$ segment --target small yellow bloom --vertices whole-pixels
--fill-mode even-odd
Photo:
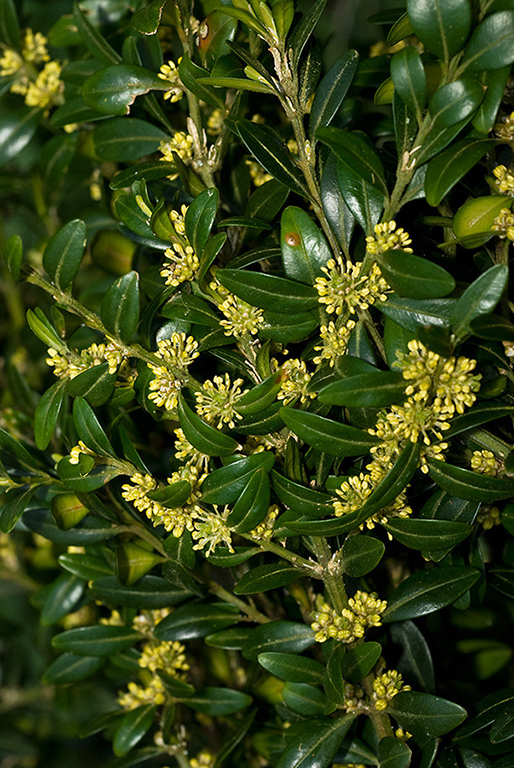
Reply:
[[[514,196],[514,175],[503,165],[498,165],[493,170],[493,174],[496,179],[494,183],[496,188],[499,193]]]
[[[224,376],[214,376],[212,380],[205,381],[201,392],[195,392],[198,414],[218,428],[226,424],[231,428],[235,427],[235,419],[241,419],[242,415],[238,413],[235,408],[238,401],[248,390],[240,390],[244,380],[239,378],[232,383],[227,372]]]
[[[366,237],[367,249],[368,253],[376,255],[393,249],[397,250],[401,250],[412,253],[412,249],[408,247],[412,241],[408,233],[402,228],[396,229],[396,221],[391,221],[375,225],[374,229],[375,235]]]

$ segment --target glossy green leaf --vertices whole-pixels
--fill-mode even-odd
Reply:
[[[0,168],[19,156],[32,139],[41,120],[42,112],[40,108],[21,107],[19,109],[4,113],[0,118]]]
[[[292,407],[283,407],[280,412],[282,418],[287,427],[305,442],[329,454],[341,457],[362,455],[368,452],[370,448],[378,442],[377,438],[361,430],[351,426],[342,424],[310,412],[302,412]]]
[[[62,290],[66,290],[77,275],[83,255],[86,242],[86,225],[82,220],[76,219],[64,225],[50,240],[43,254],[43,266],[54,284]]]
[[[336,155],[331,152],[324,167],[320,186],[321,198],[324,211],[331,228],[335,235],[340,245],[348,247],[355,222],[354,216],[348,207],[339,189],[338,178],[338,163]]]
[[[302,723],[301,731],[297,734],[292,735],[277,764],[277,768],[327,768],[331,765],[339,747],[350,727],[354,718],[353,714],[327,720],[313,720],[307,723]]]
[[[244,416],[261,412],[270,406],[274,402],[279,391],[282,381],[282,376],[280,372],[272,375],[251,389],[239,399],[235,405],[235,409]]]
[[[47,685],[63,685],[81,681],[91,676],[101,668],[104,662],[104,658],[92,656],[92,657],[76,655],[72,653],[63,653],[47,668],[43,676],[43,682]]]
[[[234,594],[253,594],[267,591],[284,586],[301,577],[301,571],[291,565],[287,562],[280,562],[261,565],[249,570],[238,582],[234,588]]]
[[[139,276],[137,272],[133,271],[119,278],[110,286],[103,299],[101,309],[101,318],[108,331],[125,342],[130,342],[137,328],[139,320]]]
[[[57,474],[67,488],[75,493],[90,492],[98,489],[102,487],[112,479],[120,474],[120,469],[113,466],[102,465],[94,466],[94,462],[91,457],[81,454],[78,464],[71,463],[69,456],[63,458],[58,462],[57,469]],[[90,462],[86,461],[90,458]]]
[[[193,709],[204,714],[214,716],[220,716],[232,714],[241,710],[250,705],[252,701],[252,697],[240,691],[227,688],[206,687],[187,699],[187,705]]]
[[[385,551],[385,545],[379,540],[367,535],[358,535],[354,536],[350,536],[346,539],[342,549],[342,562],[345,573],[354,578],[361,577],[373,570],[379,563]]]
[[[511,599],[514,598],[514,569],[510,568],[496,568],[490,570],[490,584],[498,591],[502,594],[505,595]]]
[[[256,660],[261,653],[275,652],[300,653],[315,643],[313,630],[306,624],[289,621],[275,620],[268,623],[263,624],[252,630],[251,634],[243,646],[242,653],[245,658],[251,660]]]
[[[389,736],[381,739],[378,746],[378,757],[381,768],[408,768],[411,762],[412,754],[407,744],[394,736]]]
[[[383,407],[404,399],[406,382],[401,373],[390,371],[376,371],[343,379],[329,384],[320,390],[318,398],[320,402],[335,405],[354,407]]]
[[[259,655],[258,660],[259,664],[272,674],[284,680],[294,683],[303,683],[313,685],[319,685],[323,684],[324,668],[320,662],[310,658],[294,654],[275,652],[267,652]]]
[[[282,694],[285,704],[293,711],[306,716],[315,717],[320,717],[327,714],[335,709],[335,704],[326,697],[324,693],[314,686],[304,683],[286,682],[282,690]]]
[[[111,181],[109,185],[112,190],[122,189],[130,186],[135,182],[142,180],[147,182],[162,178],[175,173],[175,164],[156,160],[149,160],[151,161],[142,162],[125,169],[117,172]],[[122,118],[124,123],[132,118]],[[95,142],[98,136],[95,133]],[[123,152],[120,145],[119,150]],[[147,149],[144,154],[147,154]]]
[[[473,72],[480,72],[484,70],[493,70],[502,68],[514,61],[514,10],[506,10],[489,15],[475,28],[465,52],[461,66]]]
[[[44,626],[49,626],[57,622],[69,613],[72,613],[83,596],[85,583],[83,579],[72,573],[62,573],[52,585],[46,596],[41,613],[41,624]]]
[[[279,182],[293,191],[303,196],[305,192],[303,178],[292,157],[285,143],[277,133],[269,126],[256,124],[244,119],[240,119],[233,126],[238,135],[258,162]]]
[[[463,120],[449,127],[437,124],[433,126],[427,137],[414,156],[415,164],[418,168],[447,147],[460,132],[469,121],[471,117],[471,115]]]
[[[514,479],[488,476],[444,462],[429,460],[429,473],[433,480],[444,490],[459,498],[480,501],[487,503],[509,498],[514,495]]]
[[[318,317],[316,312],[312,310],[307,312],[300,311],[289,314],[278,312],[265,311],[263,315],[263,322],[259,327],[259,335],[263,338],[286,344],[301,341],[308,338],[318,325]]]
[[[514,736],[514,714],[511,712],[506,712],[495,721],[491,728],[490,735],[490,739],[493,744],[501,743]]]
[[[145,704],[129,711],[124,715],[114,735],[113,742],[113,751],[117,757],[122,757],[128,753],[143,737],[149,730],[153,722],[155,714],[157,710],[157,706],[152,704]]]
[[[297,483],[273,470],[271,476],[275,493],[283,504],[301,513],[326,514],[332,510],[331,499],[329,495]]]
[[[80,95],[68,100],[53,112],[49,122],[52,128],[61,128],[74,122],[79,123],[87,122],[104,121],[107,117],[105,114],[93,109],[86,104]]]
[[[323,234],[307,212],[295,206],[290,206],[282,213],[281,224],[281,238],[282,260],[285,274],[290,279],[313,286],[316,278],[323,275],[321,268],[325,266],[332,255],[329,247]]]
[[[128,586],[122,586],[114,576],[106,576],[95,579],[91,589],[92,596],[111,606],[124,606],[136,608],[156,609],[174,605],[183,601],[190,597],[190,592],[172,585],[165,579],[151,575],[146,575],[135,584]]]
[[[230,512],[227,518],[227,525],[235,531],[239,533],[246,533],[257,527],[262,521],[266,515],[270,502],[270,485],[269,476],[264,467],[256,470]]]
[[[317,134],[318,139],[329,146],[336,154],[340,163],[347,169],[359,175],[361,179],[387,196],[387,188],[384,171],[381,161],[374,148],[360,134],[355,132],[351,133],[337,128],[326,127],[318,129]]]
[[[16,50],[19,45],[19,41],[20,29],[15,6],[13,0],[3,0],[0,4],[0,39],[6,46]]]
[[[426,640],[414,622],[410,621],[396,622],[391,625],[391,637],[395,645],[399,645],[402,649],[397,666],[404,676],[415,683],[415,687],[424,690],[428,693],[433,693],[435,689],[434,671],[431,654]]]
[[[74,400],[73,407],[73,416],[76,429],[79,437],[85,444],[90,449],[101,456],[116,457],[114,450],[90,405],[82,398],[79,397]]]
[[[157,150],[161,141],[168,139],[168,135],[156,126],[139,118],[117,117],[106,120],[96,127],[93,135],[96,152],[101,159],[112,161],[123,161],[136,160],[151,154]],[[117,174],[113,180],[114,188],[127,187],[141,176],[147,180],[156,179],[155,172],[159,174],[157,178],[171,173],[170,164],[157,161],[138,165],[129,169],[124,170]],[[153,170],[149,176],[149,168]]]
[[[21,237],[15,233],[6,240],[3,246],[2,255],[14,280],[18,281],[20,277],[20,272],[23,259],[23,243]]]
[[[48,540],[65,546],[72,545],[85,545],[98,543],[114,536],[118,530],[112,524],[105,520],[88,516],[82,522],[79,528],[67,531],[59,529],[55,522],[49,509],[40,508],[38,509],[29,509],[24,513],[23,520],[24,525],[30,530],[41,535]]]
[[[82,95],[87,105],[98,112],[110,115],[128,115],[136,97],[147,93],[152,90],[166,90],[168,86],[157,74],[137,65],[118,64],[114,66],[109,66],[96,72],[85,80],[82,90]]]
[[[185,699],[194,694],[195,688],[191,685],[180,679],[173,677],[162,672],[158,672],[159,676],[163,682],[166,690],[173,697]]]
[[[153,35],[159,27],[163,10],[167,0],[153,0],[146,7],[142,8],[135,12],[132,18],[132,26],[138,31],[146,35]]]
[[[382,650],[382,646],[376,642],[366,642],[348,650],[341,660],[341,668],[343,679],[352,684],[360,681],[370,673],[381,656]]]
[[[514,693],[511,688],[502,688],[489,694],[477,702],[476,707],[479,714],[462,726],[457,733],[457,737],[459,741],[472,735],[482,729],[492,724],[506,712],[512,712],[514,709]]]
[[[44,392],[39,401],[34,416],[34,433],[36,445],[40,450],[46,449],[53,435],[57,421],[59,417],[64,399],[64,383],[61,381],[56,381],[49,389]]]
[[[457,337],[463,337],[469,333],[469,325],[472,320],[480,315],[492,312],[496,306],[504,290],[508,276],[508,269],[505,265],[499,264],[490,268],[476,279],[464,292],[453,309],[450,316],[450,323]]]
[[[416,691],[403,691],[396,695],[388,706],[388,711],[400,725],[415,735],[441,736],[457,727],[465,718],[467,714],[465,709],[456,703],[428,694]]]
[[[94,407],[101,405],[107,401],[113,392],[116,375],[115,373],[109,373],[109,368],[108,363],[102,363],[99,365],[95,365],[79,374],[72,379],[66,382],[66,392],[72,397],[83,397]]]
[[[274,455],[269,452],[262,452],[240,459],[210,473],[202,485],[202,499],[208,503],[227,504],[235,502],[243,491],[254,472],[261,467],[269,472],[274,462]]]
[[[102,556],[78,553],[63,553],[58,559],[60,565],[67,571],[87,581],[92,581],[99,578],[112,575],[113,569]]]
[[[2,500],[2,505],[0,508],[0,531],[5,534],[10,532],[14,527],[27,507],[36,489],[35,487],[23,490],[11,489],[4,493]]]
[[[437,126],[450,127],[468,118],[478,108],[484,97],[485,91],[480,82],[470,78],[463,78],[447,84],[438,89],[429,101],[429,110]]]
[[[230,650],[241,650],[249,635],[252,630],[250,627],[232,627],[212,634],[205,637],[204,640],[205,644],[211,647],[215,647]]]
[[[480,338],[483,338],[498,341],[514,342],[514,324],[499,315],[491,314],[485,314],[478,317],[471,321],[470,326],[474,334]]]
[[[200,638],[229,626],[237,622],[239,615],[237,607],[224,603],[218,602],[213,604],[195,603],[182,606],[161,621],[155,629],[155,635],[158,639],[170,641]]]
[[[310,286],[288,279],[263,273],[229,269],[222,269],[217,272],[217,277],[223,285],[237,296],[253,306],[273,312],[279,307],[282,313],[301,313],[313,308],[317,305],[317,292]]]
[[[31,455],[21,441],[16,439],[2,428],[0,428],[0,453],[3,461],[8,467],[28,469],[37,469],[38,463]]]
[[[211,76],[198,78],[196,82],[202,85],[213,87],[218,87],[231,88],[239,90],[244,90],[261,93],[271,94],[275,93],[274,89],[269,85],[260,81],[257,81],[244,78],[230,77],[215,77]]]
[[[219,201],[219,194],[217,190],[213,189],[206,189],[198,195],[188,208],[185,217],[184,223],[187,237],[195,252],[200,258],[207,243],[216,214]]]
[[[415,113],[419,124],[421,121],[426,99],[426,77],[419,53],[414,46],[407,46],[395,54],[391,60],[391,73],[395,90],[411,111]]]
[[[187,501],[191,494],[191,484],[187,481],[178,481],[152,491],[147,494],[150,499],[157,502],[165,507],[174,509],[182,506]]]
[[[359,171],[355,170],[349,165],[338,160],[337,169],[338,186],[346,206],[352,215],[365,231],[371,235],[373,228],[379,221],[384,205],[384,193],[368,182],[366,178],[361,175]]]
[[[469,172],[496,143],[494,139],[472,139],[468,138],[457,142],[449,148],[430,161],[425,179],[425,192],[427,201],[431,206],[436,207],[454,186],[459,181]]]
[[[443,61],[447,61],[462,49],[469,35],[472,17],[472,10],[469,0],[407,0],[407,7],[408,17],[416,35],[424,44],[427,48],[437,54]]]
[[[391,46],[408,37],[414,33],[413,28],[407,13],[403,13],[394,23],[387,35],[387,43]]]
[[[384,622],[400,621],[431,613],[453,602],[476,582],[480,575],[479,571],[473,568],[462,566],[444,566],[432,569],[419,571],[410,576],[399,585],[388,600],[388,606],[383,616]]]
[[[505,66],[498,69],[485,71],[480,77],[481,81],[487,88],[485,96],[477,112],[473,117],[472,124],[476,131],[485,136],[492,130],[496,121],[498,110],[503,97],[510,72],[510,66]]]
[[[223,456],[232,455],[238,446],[237,441],[202,420],[187,404],[180,394],[177,409],[180,425],[188,441],[199,451],[210,456]]]
[[[310,113],[309,126],[309,134],[313,143],[316,139],[316,133],[319,128],[328,126],[339,109],[347,93],[356,70],[358,61],[358,52],[350,49],[337,59],[317,87]]]
[[[107,42],[97,29],[91,24],[86,15],[75,2],[73,12],[74,22],[84,43],[94,58],[107,64],[117,63],[122,59],[119,55]]]
[[[406,330],[416,334],[422,326],[431,325],[448,327],[450,315],[458,300],[453,299],[438,299],[426,300],[404,299],[394,294],[389,296],[387,301],[379,305],[380,311]]]
[[[469,536],[473,530],[472,526],[459,522],[430,519],[420,520],[410,519],[390,518],[384,526],[389,533],[397,540],[404,545],[414,549],[421,549],[433,550],[450,548],[455,546]]]
[[[160,242],[155,236],[150,226],[150,218],[140,209],[135,198],[131,195],[121,195],[115,199],[114,207],[117,216],[128,229],[141,237],[145,239],[147,245],[153,244],[154,240],[156,244],[155,247],[159,247]]]
[[[58,650],[67,651],[82,656],[108,656],[125,650],[141,639],[141,635],[130,628],[121,626],[96,625],[71,629],[56,635],[52,639],[52,645]]]
[[[382,274],[391,287],[402,297],[417,299],[431,299],[440,298],[452,292],[455,287],[455,281],[449,272],[442,267],[428,260],[400,250],[388,250],[378,256],[378,261]]]
[[[325,692],[330,699],[336,703],[343,704],[345,697],[345,683],[342,672],[342,663],[346,652],[344,647],[340,646],[335,648],[328,658],[324,672],[323,685]]]
[[[295,67],[300,59],[301,54],[321,15],[326,5],[327,0],[315,0],[308,6],[307,6],[303,15],[291,34],[288,43],[288,49]]]

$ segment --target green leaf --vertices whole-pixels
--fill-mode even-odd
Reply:
[[[357,535],[350,536],[346,539],[342,549],[342,563],[345,573],[354,578],[358,578],[365,575],[374,569],[380,561],[385,551],[385,545],[380,541],[368,535]]]
[[[388,736],[380,740],[378,747],[378,753],[379,763],[381,768],[408,768],[411,762],[412,754],[407,744],[394,736]]]
[[[353,721],[355,715],[351,714],[329,720],[313,720],[306,723],[302,722],[300,732],[291,737],[277,764],[277,768],[327,768],[331,766],[338,749]]]
[[[419,53],[414,46],[410,45],[397,52],[391,59],[391,72],[395,90],[407,106],[416,116],[418,123],[421,122],[426,99],[426,77]]]
[[[62,573],[52,585],[46,596],[41,612],[41,617],[40,621],[43,626],[49,626],[57,622],[69,613],[72,613],[83,596],[85,584],[83,579],[74,574],[68,573]]]
[[[79,437],[85,444],[90,449],[101,456],[112,457],[116,458],[116,454],[90,405],[82,398],[79,397],[74,400],[73,407],[73,416],[76,429]]]
[[[403,398],[405,394],[406,382],[401,373],[390,371],[376,371],[350,377],[328,384],[319,391],[319,401],[327,404],[355,407],[383,407],[397,402]]]
[[[57,474],[67,488],[76,493],[89,492],[96,490],[104,486],[112,479],[122,473],[118,467],[104,465],[94,466],[94,462],[91,457],[83,455],[82,453],[78,464],[70,463],[70,457],[64,457],[58,462],[57,469]],[[90,463],[85,459],[91,459]]]
[[[237,296],[253,306],[273,312],[279,306],[282,313],[297,313],[304,312],[317,306],[317,293],[314,288],[295,281],[273,275],[256,272],[228,269],[222,269],[217,272],[217,277],[223,285]]]
[[[8,112],[6,110],[0,118],[0,168],[20,156],[33,137],[40,122],[43,111],[39,108],[24,107]]]
[[[493,477],[477,473],[471,470],[449,464],[445,461],[437,461],[429,460],[429,475],[444,490],[459,498],[480,501],[488,503],[510,498],[514,493],[514,479],[507,478]]]
[[[471,321],[470,326],[474,334],[479,337],[492,340],[514,342],[514,324],[510,323],[507,319],[495,314],[486,314],[478,317]]]
[[[382,646],[376,642],[365,642],[363,644],[348,650],[341,660],[341,668],[343,679],[352,684],[360,681],[370,673],[381,656],[382,650]]]
[[[492,726],[489,737],[491,742],[494,744],[501,743],[514,736],[514,714],[511,712],[506,712],[497,719]]]
[[[23,518],[24,525],[32,531],[39,534],[50,541],[66,546],[71,545],[85,545],[98,543],[114,536],[118,530],[112,524],[98,518],[94,518],[89,516],[82,521],[81,527],[66,531],[59,529],[56,524],[49,509],[30,509],[25,512]]]
[[[191,61],[188,53],[186,51],[183,55],[179,65],[179,74],[182,84],[197,97],[205,102],[212,107],[224,109],[224,99],[222,94],[214,87],[201,81],[209,77],[209,72]]]
[[[476,582],[480,575],[479,571],[473,568],[462,566],[443,566],[433,569],[420,571],[409,577],[400,584],[392,594],[388,602],[388,606],[383,616],[383,622],[400,621],[431,613],[453,602]]]
[[[271,476],[274,490],[280,501],[287,506],[303,514],[321,515],[330,513],[333,509],[332,504],[332,497],[326,494],[309,487],[299,484],[273,470]]]
[[[237,622],[239,617],[238,607],[224,603],[218,602],[214,604],[198,603],[188,604],[177,609],[171,614],[160,621],[155,630],[155,635],[158,639],[170,641],[200,638],[229,626]]]
[[[313,717],[325,715],[334,710],[336,705],[328,699],[322,691],[311,685],[303,683],[286,682],[282,690],[282,694],[285,704],[292,710],[300,714]]]
[[[5,534],[10,532],[14,527],[28,505],[36,489],[34,487],[21,491],[17,489],[12,489],[4,493],[2,500],[2,504],[0,507],[0,531]]]
[[[98,31],[88,20],[84,12],[82,12],[77,3],[74,4],[73,15],[74,21],[82,40],[94,58],[107,64],[117,63],[122,60],[119,55],[107,42]]]
[[[262,467],[268,472],[272,468],[275,456],[271,453],[266,451],[240,459],[210,473],[202,485],[202,498],[206,503],[223,504],[230,504],[236,501],[246,486],[256,470]]]
[[[235,409],[244,416],[262,412],[264,410],[274,403],[282,382],[282,374],[279,372],[270,376],[259,384],[252,388],[238,400],[235,405]]]
[[[2,252],[3,257],[14,280],[18,281],[20,277],[20,272],[23,259],[23,243],[21,237],[15,233],[5,241]]]
[[[81,681],[91,676],[101,668],[105,660],[99,657],[78,656],[72,653],[62,653],[46,670],[42,678],[44,685],[63,685]]]
[[[269,652],[258,655],[258,663],[273,675],[289,682],[296,683],[303,683],[313,685],[320,685],[323,683],[324,671],[323,665],[319,662],[310,658],[294,654],[274,652]]]
[[[34,432],[36,445],[41,451],[46,449],[53,435],[55,428],[62,406],[64,399],[64,382],[58,380],[42,395],[38,403],[34,416]]]
[[[470,118],[469,117],[452,126],[448,127],[434,125],[421,147],[414,156],[416,166],[418,167],[436,155],[451,143],[461,130],[468,123]]]
[[[486,18],[475,28],[465,52],[461,65],[463,69],[467,68],[473,72],[480,72],[484,70],[493,70],[502,68],[514,61],[514,10],[507,10],[491,14]]]
[[[195,688],[184,681],[168,675],[160,671],[158,671],[159,676],[163,681],[165,688],[170,695],[177,698],[187,698],[195,693]]]
[[[512,712],[514,708],[514,693],[511,688],[505,688],[494,691],[478,701],[476,705],[479,714],[466,723],[457,733],[456,737],[459,741],[463,739],[467,738],[480,730],[492,724],[506,712]]]
[[[167,0],[152,0],[147,7],[141,8],[133,14],[132,21],[132,26],[141,33],[147,35],[152,35],[156,33],[160,23],[163,10]]]
[[[287,278],[309,285],[314,285],[315,278],[323,275],[322,269],[332,256],[330,249],[324,236],[307,212],[295,206],[290,206],[282,213],[281,224],[281,243],[283,268]]]
[[[434,207],[438,206],[455,184],[463,178],[496,143],[494,139],[473,139],[469,138],[457,142],[449,148],[430,161],[425,179],[425,193],[428,204]]]
[[[238,582],[234,588],[235,595],[253,594],[267,591],[284,586],[289,583],[298,579],[302,575],[299,569],[286,562],[275,563],[260,565],[248,571]]]
[[[152,704],[148,704],[138,707],[127,712],[123,717],[114,735],[113,742],[113,751],[117,757],[122,757],[128,753],[143,737],[149,730],[153,722],[155,714],[157,710],[157,706]]]
[[[384,193],[372,185],[358,172],[338,160],[337,165],[337,175],[338,185],[346,207],[361,226],[365,232],[371,234],[374,226],[378,223],[384,204]]]
[[[196,692],[196,694],[187,699],[187,705],[194,710],[207,715],[216,716],[230,715],[243,709],[250,705],[252,701],[252,697],[237,690],[226,688],[206,687]]]
[[[402,652],[398,662],[398,668],[409,680],[414,681],[416,688],[424,689],[428,693],[433,693],[435,689],[434,669],[428,644],[420,631],[412,621],[395,622],[391,627],[391,637],[394,644],[401,646]]]
[[[269,476],[264,467],[256,470],[230,512],[226,521],[227,525],[236,532],[241,533],[247,533],[261,523],[266,515],[270,502],[270,485]]]
[[[496,568],[490,570],[490,583],[496,590],[512,599],[514,596],[514,569],[502,568]]]
[[[505,265],[499,264],[490,268],[476,279],[464,292],[453,309],[450,316],[450,323],[456,336],[462,338],[469,334],[471,320],[483,314],[488,314],[494,310],[504,290],[508,277],[508,269]]]
[[[272,94],[276,93],[274,90],[269,84],[244,78],[232,77],[211,77],[200,77],[195,81],[199,84],[214,87],[232,88],[239,90],[247,90],[253,92]]]
[[[383,166],[379,157],[374,148],[359,133],[346,131],[336,128],[326,127],[318,129],[317,134],[318,139],[329,146],[336,154],[340,163],[345,169],[357,174],[364,181],[385,195],[388,193]]]
[[[95,407],[101,405],[107,401],[113,392],[116,378],[116,373],[109,373],[109,366],[107,362],[99,365],[94,365],[66,382],[66,392],[73,398],[80,396],[86,398],[91,405]]]
[[[304,196],[305,191],[303,178],[282,138],[269,126],[257,124],[245,119],[241,119],[234,123],[228,122],[228,124],[239,136],[250,152],[261,165],[279,182],[292,191]]]
[[[472,120],[472,126],[481,134],[486,135],[493,129],[506,86],[510,72],[510,66],[505,66],[498,69],[485,71],[480,77],[481,81],[487,89],[486,94],[483,101]]]
[[[467,714],[466,710],[457,704],[436,696],[416,691],[404,691],[397,694],[388,704],[388,711],[401,726],[417,736],[429,735],[437,737],[445,734],[457,727],[465,718]]]
[[[174,605],[181,602],[190,597],[190,592],[172,585],[165,579],[151,575],[146,575],[135,584],[123,587],[113,575],[95,579],[91,589],[92,597],[112,606],[124,606],[135,608],[156,609]]]
[[[159,90],[166,90],[168,86],[165,81],[159,78],[157,74],[137,65],[118,64],[101,69],[87,78],[82,88],[82,96],[87,105],[97,111],[109,115],[128,115],[131,107],[137,96],[145,94],[154,89]]]
[[[38,468],[38,463],[20,441],[16,439],[7,432],[0,428],[0,454],[4,463],[9,467],[33,470]]]
[[[210,456],[227,456],[233,454],[238,446],[237,441],[203,421],[187,404],[181,394],[179,397],[177,409],[180,425],[188,441],[199,451]]]
[[[354,50],[349,50],[344,53],[332,66],[328,72],[323,78],[317,88],[310,112],[309,125],[309,134],[314,144],[318,128],[328,126],[340,107],[347,93],[356,70],[358,61],[358,53]]]
[[[116,214],[126,227],[140,237],[146,238],[146,245],[153,245],[160,248],[161,241],[157,240],[150,226],[150,219],[139,207],[135,198],[131,195],[121,195],[115,199],[114,205]]]
[[[259,325],[259,333],[260,337],[282,343],[288,344],[304,340],[313,332],[318,325],[319,319],[316,312],[311,310],[307,312],[296,312],[289,314],[278,312],[265,311],[263,317],[264,322]]]
[[[150,499],[157,502],[165,507],[174,509],[182,506],[188,499],[191,494],[191,484],[187,481],[178,481],[152,491],[147,494]]]
[[[206,189],[198,195],[190,205],[186,213],[184,222],[187,237],[195,252],[200,258],[208,241],[211,229],[215,219],[219,201],[219,192],[215,189]]]
[[[407,37],[411,36],[414,32],[410,19],[407,13],[403,13],[394,23],[389,31],[386,39],[388,45],[392,46]]]
[[[416,35],[428,49],[436,53],[439,58],[446,62],[462,49],[467,39],[471,28],[472,12],[469,0],[407,0],[407,7],[408,17]]]
[[[385,303],[381,303],[377,306],[384,314],[403,328],[416,334],[422,326],[429,325],[448,327],[450,314],[457,302],[455,299],[439,299],[425,300],[403,299],[392,293]]]
[[[333,701],[339,704],[343,703],[346,697],[345,690],[345,683],[342,672],[342,663],[346,652],[344,647],[340,646],[335,648],[329,657],[324,672],[323,686],[326,694]]]
[[[310,445],[329,454],[340,457],[365,455],[373,445],[379,443],[378,439],[364,431],[351,426],[342,424],[310,412],[300,411],[292,407],[285,407],[281,409],[280,414],[286,426],[305,442]]]
[[[158,149],[160,142],[169,138],[167,134],[152,124],[137,118],[117,117],[105,121],[96,127],[93,135],[95,150],[101,159],[111,161],[124,161],[135,160],[151,154]],[[111,188],[115,189],[129,186],[139,178],[150,180],[171,174],[175,170],[175,166],[161,161],[150,161],[124,170],[118,173],[111,182]],[[153,173],[148,173],[151,168]]]
[[[231,628],[223,630],[207,636],[204,640],[205,644],[211,647],[215,647],[230,650],[241,650],[245,641],[247,640],[249,635],[252,630],[248,627],[231,627]]]
[[[306,10],[290,36],[287,46],[294,66],[296,68],[302,52],[318,21],[326,5],[327,0],[313,0],[315,1],[305,8]]]
[[[261,653],[274,652],[300,653],[315,642],[313,630],[306,624],[289,621],[276,620],[263,624],[252,630],[242,649],[242,655],[248,660],[256,660]]]
[[[50,239],[43,255],[43,266],[54,284],[62,290],[66,290],[77,275],[83,255],[86,242],[86,226],[83,220],[76,219],[67,223]]]
[[[469,536],[473,530],[472,526],[464,523],[432,519],[417,520],[413,519],[390,518],[384,526],[389,533],[398,541],[408,547],[421,550],[423,549],[432,550],[452,548]]]
[[[101,318],[108,331],[128,344],[136,331],[139,319],[139,276],[137,272],[132,271],[119,278],[110,286],[103,299],[101,309]]]
[[[156,160],[151,160],[146,162],[142,162],[120,171],[118,171],[110,182],[110,189],[115,190],[122,189],[130,186],[135,182],[143,180],[147,182],[162,178],[166,176],[171,175],[175,172],[175,164]],[[122,144],[113,150],[117,153],[119,148],[120,153],[124,153]],[[132,118],[122,118],[123,124]],[[98,138],[95,133],[95,143]],[[148,149],[143,153],[148,155]],[[157,138],[153,141],[157,144]],[[113,118],[113,120],[118,120],[118,118]]]
[[[331,228],[335,235],[340,245],[348,247],[355,221],[352,213],[346,204],[339,189],[338,178],[338,163],[336,155],[331,152],[324,167],[323,173],[321,179],[321,198],[324,211]]]
[[[20,29],[15,6],[13,0],[3,0],[0,3],[0,39],[6,46],[15,50],[18,49],[20,41]]]
[[[61,106],[60,106],[53,112],[49,122],[52,128],[61,128],[71,123],[79,123],[92,122],[102,120],[106,120],[106,115],[88,107],[80,95],[68,100]]]
[[[121,626],[96,625],[71,629],[54,636],[51,641],[53,646],[58,650],[67,651],[82,656],[108,656],[125,650],[141,639],[141,635],[130,628]]]
[[[449,272],[442,267],[428,260],[400,250],[390,250],[380,254],[377,258],[382,274],[391,287],[401,296],[416,299],[433,299],[445,296],[453,291],[455,287],[455,281]]]
[[[437,126],[450,127],[466,119],[474,113],[484,98],[485,91],[480,82],[469,78],[463,78],[447,84],[438,89],[429,101],[429,109]]]
[[[86,581],[92,581],[99,578],[112,575],[113,569],[104,558],[97,555],[93,555],[78,553],[63,553],[58,559],[60,565],[67,571]]]

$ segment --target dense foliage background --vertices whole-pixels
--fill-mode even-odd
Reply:
[[[79,3],[0,0],[1,327],[0,506],[0,768],[71,766],[230,768],[237,765],[288,768],[376,765],[392,768],[508,768],[514,764],[512,633],[514,575],[513,326],[508,251],[514,236],[513,108],[514,6],[511,0],[409,0],[406,10],[385,4],[301,2],[83,0]]]

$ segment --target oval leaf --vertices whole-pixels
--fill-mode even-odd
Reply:
[[[437,737],[447,733],[459,725],[465,718],[467,714],[466,710],[459,705],[442,698],[416,691],[404,691],[396,695],[388,705],[388,711],[399,723],[403,727],[410,730],[413,734],[421,736],[426,735]]]
[[[151,89],[162,90],[167,90],[168,86],[157,74],[140,66],[123,64],[102,68],[86,79],[82,89],[82,96],[87,105],[101,113],[113,115],[128,115],[132,104],[137,96],[148,93]]]
[[[453,602],[476,582],[480,575],[479,571],[473,568],[461,566],[444,566],[428,570],[420,571],[414,574],[401,583],[393,593],[388,602],[388,606],[383,616],[383,622],[400,621],[431,613]]]
[[[289,278],[313,286],[316,277],[323,275],[321,268],[325,266],[332,255],[324,236],[307,212],[295,206],[290,206],[282,213],[281,224],[281,237],[282,259],[285,274]]]
[[[234,594],[253,594],[278,588],[298,579],[302,575],[300,571],[288,563],[273,563],[258,566],[247,572],[239,581],[234,588]]]
[[[317,306],[318,300],[318,295],[314,288],[282,277],[262,273],[228,269],[224,269],[217,272],[217,277],[224,286],[237,296],[253,306],[273,312],[280,306],[281,313],[299,313],[304,312]]]
[[[404,397],[407,384],[401,373],[392,371],[376,371],[361,375],[349,377],[329,384],[319,391],[319,401],[333,405],[360,407],[384,407],[397,402]]]
[[[433,299],[445,296],[453,291],[455,287],[455,281],[449,272],[442,267],[428,260],[403,251],[395,250],[390,250],[380,254],[377,258],[382,274],[392,288],[401,296],[414,299]]]
[[[78,272],[86,242],[86,225],[82,220],[76,219],[63,226],[50,240],[43,255],[43,266],[54,284],[62,290],[66,289],[72,282]]]
[[[101,308],[101,319],[110,333],[126,342],[130,342],[137,328],[139,317],[139,277],[137,272],[132,271],[116,280],[110,287],[104,297]]]
[[[344,425],[313,413],[299,411],[291,407],[281,408],[280,414],[285,424],[306,443],[329,454],[340,457],[349,456],[358,456],[367,453],[371,447],[379,442],[377,438],[355,427]]]

